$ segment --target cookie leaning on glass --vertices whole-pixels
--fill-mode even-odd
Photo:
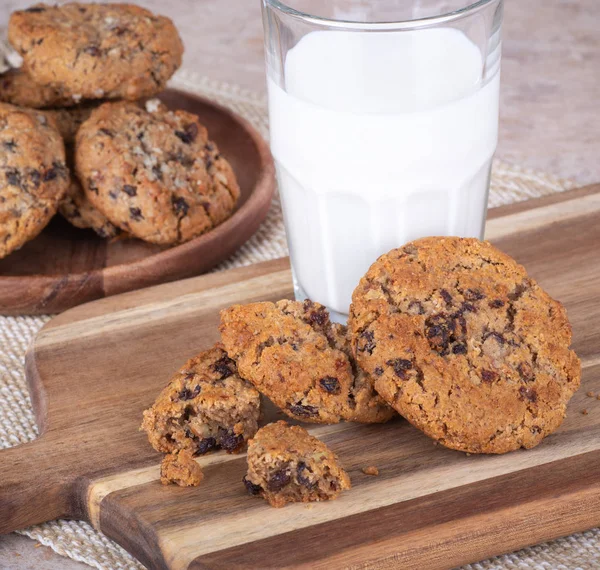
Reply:
[[[349,319],[353,348],[357,361],[374,379],[376,391],[404,417],[428,435],[448,447],[472,453],[503,453],[522,447],[531,449],[559,427],[565,416],[567,403],[580,384],[580,361],[570,347],[571,329],[564,307],[552,298],[511,258],[488,243],[474,239],[433,237],[417,240],[380,257],[370,268],[354,292]]]

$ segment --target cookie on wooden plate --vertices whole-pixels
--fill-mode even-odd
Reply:
[[[27,9],[13,12],[10,18],[8,30],[9,41],[23,58],[23,69],[35,83],[53,88],[60,97],[74,100],[119,98],[133,100],[158,93],[181,63],[183,45],[175,27],[170,19],[155,15],[143,8],[129,4],[68,3],[60,6],[37,4]]]
[[[564,307],[552,298],[511,258],[488,243],[469,238],[433,237],[418,240],[382,256],[373,264],[354,291],[349,320],[354,351],[358,362],[375,380],[375,388],[383,398],[414,425],[447,447],[473,453],[504,453],[521,447],[531,448],[559,427],[565,415],[567,403],[580,384],[580,361],[570,347],[571,329]]]
[[[100,105],[97,103],[87,103],[66,108],[47,109],[40,111],[48,116],[56,125],[67,147],[74,146],[76,134],[81,125],[89,118],[93,110]],[[74,155],[74,149],[70,149],[70,154]]]
[[[346,328],[330,321],[326,308],[310,301],[300,302],[284,300],[275,303],[266,302],[233,306],[221,311],[221,339],[229,355],[237,361],[239,373],[291,417],[303,421],[317,423],[336,423],[342,420],[370,423],[385,422],[396,414],[374,391],[371,378],[356,367],[350,353],[350,346]]]
[[[91,229],[99,236],[103,238],[114,238],[124,233],[116,226],[89,201],[79,181],[74,173],[72,173],[71,180],[67,191],[59,205],[59,213],[71,224],[75,227],[82,229]]]
[[[231,215],[241,192],[233,171],[214,143],[209,140],[207,131],[196,115],[182,111],[169,111],[159,103],[148,104],[149,112],[132,103],[120,103],[102,104],[79,129],[76,139],[76,169],[89,201],[114,224],[131,235],[152,243],[167,245],[183,243],[212,229]]]
[[[0,101],[23,107],[43,109],[41,108],[66,107],[76,105],[78,102],[71,97],[62,95],[59,90],[49,86],[44,86],[37,83],[21,68],[17,69],[11,69],[0,75]]]
[[[48,117],[38,111],[19,108],[8,104],[0,103],[0,188],[0,258],[4,257],[39,234],[56,212],[60,201],[65,193],[69,183],[69,175],[65,163],[65,151],[63,141],[54,124]]]
[[[68,167],[71,172],[70,184],[59,206],[59,212],[66,220],[74,226],[81,229],[91,229],[102,238],[113,238],[122,234],[121,230],[116,226],[99,210],[88,199],[75,173],[75,151],[74,146],[76,134],[79,128],[90,116],[93,110],[98,107],[98,103],[88,103],[68,108],[49,109],[41,111],[55,123],[59,132],[64,140]]]
[[[299,426],[290,426],[284,420],[262,427],[249,443],[247,456],[248,464],[248,471],[243,481],[249,494],[262,496],[274,507],[281,507],[290,502],[308,502],[329,500],[337,498],[341,492],[351,488],[350,478],[339,462],[339,458],[322,442]]]

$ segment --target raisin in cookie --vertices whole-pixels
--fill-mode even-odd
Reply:
[[[464,238],[433,238],[418,240],[382,256],[373,264],[354,291],[349,320],[354,350],[359,364],[375,378],[375,389],[411,423],[447,447],[473,453],[504,453],[521,447],[531,448],[559,427],[565,415],[566,405],[580,384],[580,362],[570,347],[571,329],[563,306],[550,297],[515,261],[486,242]]]
[[[284,420],[262,427],[249,443],[247,456],[248,470],[244,483],[248,492],[253,495],[261,495],[274,507],[281,507],[290,502],[309,502],[336,499],[343,490],[350,489],[351,484],[349,476],[339,463],[339,459],[323,442],[312,436],[301,426],[289,426]]]
[[[15,107],[11,105],[0,103],[0,196],[0,258],[4,257],[40,233],[55,213],[69,183],[68,171],[65,165],[65,152],[63,142],[53,122],[39,112]]]
[[[310,301],[300,302],[283,300],[275,304],[268,302],[233,306],[221,312],[221,337],[227,351],[237,362],[239,373],[291,417],[303,421],[319,423],[336,423],[342,420],[366,422],[385,422],[395,414],[374,392],[371,379],[356,367],[351,355],[346,328],[331,322],[326,308]]]
[[[234,361],[230,359],[219,344],[189,360],[174,376],[168,385],[160,394],[152,407],[144,412],[141,429],[146,431],[151,445],[158,451],[170,453],[182,449],[189,450],[197,456],[211,450],[221,448],[231,453],[239,451],[248,439],[257,432],[260,409],[260,396],[256,390],[238,376]]]
[[[200,466],[193,458],[192,453],[187,450],[181,450],[166,455],[161,463],[160,480],[163,485],[174,484],[181,486],[197,486],[202,482],[204,475]]]
[[[183,46],[176,29],[171,20],[134,5],[122,4],[88,4],[70,3],[59,6],[38,4],[26,10],[13,12],[10,18],[8,31],[10,43],[23,58],[23,70],[39,85],[52,87],[60,97],[74,100],[119,98],[134,100],[157,93],[165,87],[167,81],[181,64]]]
[[[90,202],[118,227],[134,236],[153,243],[166,245],[185,242],[213,228],[230,216],[239,197],[239,187],[230,165],[220,154],[215,144],[208,140],[208,133],[195,115],[182,111],[170,112],[160,104],[150,113],[131,103],[105,103],[93,112],[91,116],[79,129],[76,139],[76,169]]]
[[[51,87],[37,84],[33,80],[22,68],[8,70],[0,76],[0,101],[23,107],[34,108],[69,107],[78,103],[71,97],[65,97],[57,90]]]

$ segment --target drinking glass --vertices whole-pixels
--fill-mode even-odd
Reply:
[[[345,321],[355,285],[378,256],[411,240],[435,234],[483,238],[492,160],[497,143],[503,0],[459,0],[286,0],[262,0],[269,106],[271,149],[275,160],[297,299],[309,298],[327,306],[336,320]]]

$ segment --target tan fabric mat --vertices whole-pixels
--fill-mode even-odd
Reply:
[[[36,439],[37,431],[23,371],[24,354],[31,339],[49,317],[0,317],[0,449]],[[142,565],[116,544],[84,522],[60,520],[34,526],[19,532],[48,546],[58,553],[102,570],[125,569],[143,569]],[[561,539],[475,564],[465,566],[462,570],[600,570],[600,528]],[[566,190],[574,186],[572,182],[495,161],[489,204],[493,207]],[[232,85],[219,84],[184,70],[179,72],[172,82],[173,86],[203,95],[231,108],[251,122],[266,138],[268,130],[265,99]],[[228,260],[220,265],[217,270],[250,264],[287,255],[287,249],[279,200],[275,199],[267,219],[253,238]]]

